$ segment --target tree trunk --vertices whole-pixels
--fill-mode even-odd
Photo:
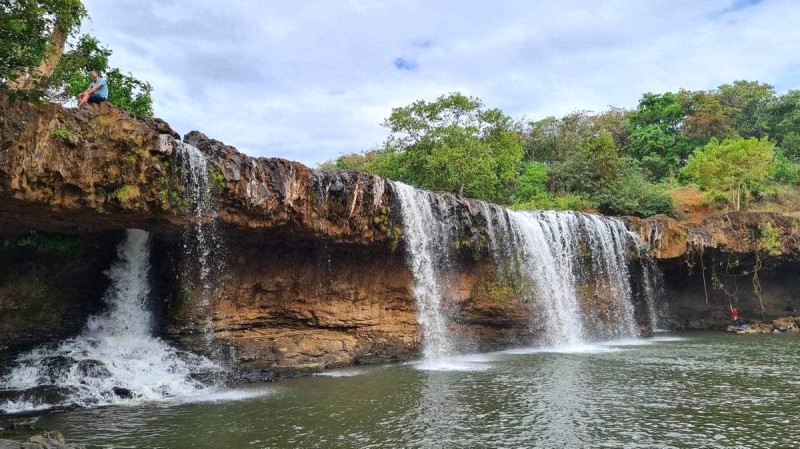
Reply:
[[[10,89],[19,90],[26,90],[31,89],[40,85],[42,80],[49,78],[53,73],[63,53],[67,37],[66,33],[62,32],[57,20],[56,25],[49,39],[49,49],[45,57],[33,71],[27,70],[15,79],[7,81],[7,85]]]

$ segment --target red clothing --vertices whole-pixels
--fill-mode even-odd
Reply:
[[[736,320],[739,318],[739,311],[737,309],[733,308],[732,311],[732,317],[735,321]]]

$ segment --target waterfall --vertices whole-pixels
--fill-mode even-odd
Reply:
[[[506,248],[504,252],[517,258],[514,265],[521,272],[515,274],[530,281],[533,288],[533,300],[540,310],[534,325],[544,331],[545,344],[573,346],[588,340],[600,338],[631,338],[639,335],[634,317],[633,294],[630,282],[629,260],[633,237],[620,220],[582,213],[545,211],[529,212],[510,212],[513,238],[507,239],[517,248]]]
[[[443,282],[441,269],[449,266],[449,249],[451,245],[449,230],[446,222],[440,217],[442,202],[440,196],[416,189],[403,183],[393,182],[392,185],[400,202],[404,229],[403,237],[406,248],[408,264],[413,276],[418,321],[421,327],[424,357],[431,359],[440,358],[453,354],[454,347],[448,326],[448,320],[442,309],[443,295],[448,292],[447,284]]]
[[[210,304],[210,298],[212,286],[212,269],[222,271],[221,262],[218,257],[221,243],[216,228],[216,210],[212,202],[208,171],[208,162],[206,156],[195,147],[183,142],[176,141],[176,159],[183,169],[184,196],[194,207],[192,211],[194,223],[185,229],[183,237],[183,245],[187,260],[196,261],[200,284],[200,306],[207,308]],[[212,266],[211,260],[217,262]]]
[[[424,358],[435,358],[454,354],[454,344],[448,328],[448,319],[443,307],[453,288],[447,277],[455,269],[452,259],[452,247],[463,236],[454,234],[476,215],[482,214],[485,222],[485,241],[492,260],[498,267],[498,272],[514,289],[521,300],[530,302],[534,311],[531,326],[543,333],[543,343],[554,346],[574,346],[595,339],[633,338],[638,336],[638,327],[635,321],[630,261],[637,237],[618,219],[574,212],[532,211],[511,211],[482,201],[472,200],[466,205],[470,212],[458,222],[452,197],[418,190],[401,183],[393,183],[401,208],[408,265],[413,275],[418,320],[422,330]]]
[[[663,332],[669,329],[666,310],[657,302],[657,298],[663,297],[664,293],[664,282],[663,275],[655,260],[646,253],[642,258],[642,274],[643,292],[644,298],[648,308],[648,321],[653,332]]]
[[[117,247],[118,260],[105,273],[111,281],[103,299],[108,307],[103,313],[90,317],[81,335],[64,341],[56,346],[43,346],[18,357],[9,373],[0,379],[4,400],[0,400],[0,412],[10,413],[66,406],[94,406],[119,403],[135,400],[150,400],[190,396],[209,388],[192,377],[211,372],[219,371],[219,367],[206,358],[175,349],[165,342],[152,336],[152,316],[147,306],[150,290],[148,279],[149,263],[149,234],[140,230],[127,230],[125,239]]]

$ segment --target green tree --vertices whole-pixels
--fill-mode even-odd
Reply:
[[[746,138],[764,136],[768,130],[768,116],[767,111],[768,107],[775,97],[773,86],[755,81],[738,80],[732,83],[720,86],[717,91],[722,105],[733,110],[732,126],[739,135]]]
[[[713,137],[708,144],[691,156],[687,165],[684,170],[703,188],[714,192],[728,192],[733,206],[736,211],[741,210],[741,197],[747,194],[747,189],[758,187],[769,175],[773,160],[775,145],[766,138],[732,139],[727,139],[720,141]]]
[[[113,104],[143,116],[153,116],[152,86],[148,83],[135,78],[131,73],[125,74],[119,68],[109,68],[109,59],[113,51],[101,45],[97,39],[88,35],[82,35],[61,58],[48,83],[48,92],[51,99],[62,102],[70,101],[87,87],[91,81],[91,71],[95,70],[104,74],[109,88],[109,101]]]
[[[479,99],[458,93],[440,96],[434,103],[420,100],[408,106],[394,109],[384,124],[391,132],[381,151],[377,152],[374,160],[365,164],[365,169],[370,172],[409,183],[423,189],[445,191],[501,203],[508,203],[510,194],[510,187],[520,171],[523,154],[519,125],[498,109],[486,109]]]
[[[622,166],[618,148],[611,134],[607,131],[603,131],[599,135],[586,138],[582,140],[580,150],[562,163],[554,164],[550,171],[549,185],[552,190],[562,192],[581,192],[591,194],[606,188],[615,182],[619,176]]]
[[[627,127],[629,134],[627,142],[626,153],[630,156],[642,162],[642,166],[651,180],[658,180],[670,175],[678,166],[679,161],[686,158],[694,148],[690,141],[682,133],[682,128],[687,112],[685,105],[686,92],[682,91],[677,94],[670,92],[659,94],[648,93],[643,96],[637,108],[629,115]]]
[[[51,53],[60,51],[59,45],[63,46],[64,40],[79,28],[80,24],[86,13],[80,0],[1,0],[0,5],[0,82],[4,84],[22,75],[34,71]]]
[[[525,163],[522,172],[515,181],[513,192],[511,195],[511,200],[513,204],[518,204],[528,202],[538,196],[544,194],[546,190],[545,185],[548,178],[548,173],[547,166],[541,163]]]

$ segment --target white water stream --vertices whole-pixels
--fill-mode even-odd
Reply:
[[[107,305],[107,310],[101,314],[90,317],[82,334],[62,342],[56,346],[44,346],[18,357],[12,370],[0,380],[0,389],[19,392],[13,398],[0,401],[0,412],[10,413],[62,406],[93,406],[135,401],[185,397],[201,393],[207,386],[192,378],[195,375],[218,371],[220,367],[204,357],[177,350],[162,340],[152,336],[152,316],[147,306],[150,289],[148,280],[149,262],[149,233],[139,230],[127,230],[125,239],[117,248],[118,259],[105,274],[110,278],[111,283],[103,298]]]
[[[542,331],[544,345],[554,347],[581,347],[592,340],[638,338],[638,327],[634,317],[634,292],[631,285],[632,272],[629,261],[637,239],[620,220],[583,213],[543,211],[531,212],[512,211],[480,201],[472,201],[470,207],[477,207],[485,218],[486,241],[492,260],[498,264],[502,275],[530,288],[515,291],[524,300],[534,303],[536,307],[531,326]],[[413,274],[418,321],[422,329],[423,356],[427,359],[435,359],[454,355],[455,351],[444,306],[452,289],[448,281],[448,274],[457,269],[452,262],[453,234],[460,225],[453,213],[450,197],[419,190],[401,183],[393,183],[401,207],[408,264]],[[654,311],[653,289],[645,293]]]

